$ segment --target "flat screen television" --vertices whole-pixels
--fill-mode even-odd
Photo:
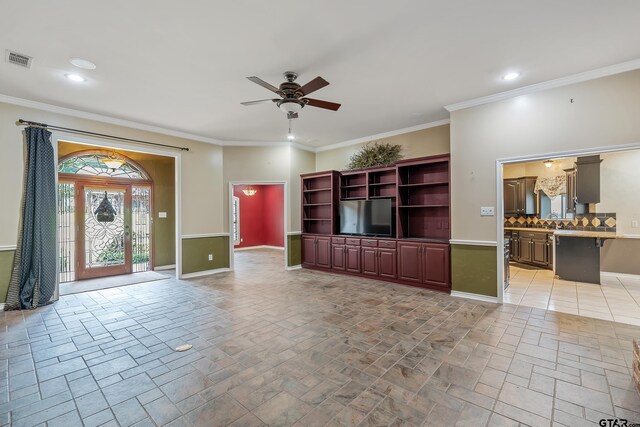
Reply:
[[[362,200],[340,201],[339,209],[340,225],[340,233],[353,235],[384,236],[393,237],[393,220],[391,199],[375,199],[373,200]]]

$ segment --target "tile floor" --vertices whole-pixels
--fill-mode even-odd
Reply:
[[[0,424],[18,426],[253,426],[418,426],[422,425],[497,426],[596,426],[601,418],[622,417],[634,422],[640,422],[640,396],[631,383],[632,338],[640,336],[640,327],[529,307],[484,303],[405,286],[306,270],[282,271],[282,252],[236,253],[238,271],[187,281],[169,279],[62,297],[57,303],[31,311],[2,313],[0,317]],[[180,354],[172,349],[186,342],[194,347]]]
[[[567,281],[555,279],[552,271],[519,264],[511,263],[511,282],[504,295],[504,302],[524,306],[560,312],[636,325],[640,325],[640,277],[626,276],[602,276],[602,285]]]

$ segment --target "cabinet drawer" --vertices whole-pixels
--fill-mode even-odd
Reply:
[[[361,244],[362,246],[371,247],[377,247],[378,245],[378,240],[374,239],[363,239],[361,240]]]
[[[345,244],[345,238],[341,237],[332,237],[332,243],[335,244]]]
[[[352,245],[359,246],[360,244],[360,239],[354,238],[346,238],[346,244],[348,245]]]
[[[526,239],[533,239],[539,237],[544,236],[543,234],[532,232],[520,232],[520,237]]]
[[[384,240],[379,240],[378,243],[378,247],[383,248],[396,248],[396,241]]]

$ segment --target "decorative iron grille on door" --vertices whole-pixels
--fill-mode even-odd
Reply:
[[[58,199],[58,235],[60,251],[59,268],[59,282],[66,282],[105,275],[148,271],[152,269],[152,182],[146,172],[132,160],[109,151],[91,150],[74,153],[61,159],[58,165],[59,178]],[[94,214],[106,192],[116,212],[113,221],[97,221]],[[108,167],[103,160],[121,156],[123,163],[117,168]],[[83,212],[78,212],[80,205],[84,206]],[[122,271],[116,269],[123,265]]]

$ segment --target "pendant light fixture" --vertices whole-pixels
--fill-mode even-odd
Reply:
[[[289,119],[289,128],[287,137],[288,141],[292,142],[293,141],[295,140],[295,137],[293,133],[292,132],[291,126],[292,122],[292,119]]]
[[[114,172],[119,168],[125,163],[125,160],[121,159],[116,156],[115,152],[113,152],[106,158],[101,159],[101,162],[105,164],[110,170],[111,168],[111,172]]]
[[[250,197],[255,195],[257,192],[257,190],[250,185],[248,186],[247,186],[242,190],[245,195]]]
[[[552,168],[551,167],[553,164],[553,160],[549,159],[543,162],[544,166],[548,168]]]
[[[113,207],[107,196],[107,192],[105,191],[103,200],[101,202],[94,212],[95,215],[98,222],[113,222],[117,213]]]

